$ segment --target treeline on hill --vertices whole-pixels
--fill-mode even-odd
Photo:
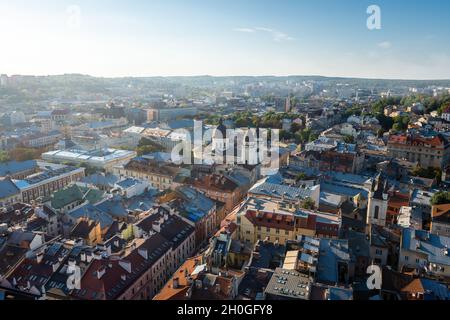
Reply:
[[[438,96],[431,96],[418,94],[405,97],[393,97],[383,98],[375,102],[368,106],[356,105],[348,109],[345,114],[346,118],[352,115],[362,115],[362,111],[366,106],[368,111],[366,115],[370,115],[376,117],[382,126],[384,132],[390,131],[392,129],[396,131],[406,131],[411,120],[409,115],[405,115],[392,118],[385,115],[385,108],[389,106],[403,106],[408,107],[412,106],[416,103],[421,103],[424,107],[426,113],[430,113],[436,110],[440,115],[448,108],[450,107],[450,95],[446,94]]]
[[[17,146],[17,147],[11,150],[7,151],[0,150],[0,163],[2,163],[10,161],[19,161],[17,162],[39,159],[42,154],[48,151],[48,148],[39,148],[41,149],[34,148],[30,148],[22,146]]]
[[[250,112],[240,112],[232,115],[231,118],[235,123],[235,127],[257,127],[271,129],[280,129],[280,139],[285,141],[288,140],[293,140],[298,144],[304,144],[316,140],[319,136],[311,130],[304,127],[306,120],[306,116],[292,113],[283,113],[269,112],[261,116],[256,115]],[[283,130],[283,119],[289,119],[291,120],[300,119],[302,124],[292,122],[290,126],[290,130]]]

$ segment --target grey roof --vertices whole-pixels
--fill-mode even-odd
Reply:
[[[360,188],[356,188],[348,186],[339,185],[334,183],[326,182],[322,182],[321,185],[321,191],[323,192],[327,192],[333,194],[354,197],[359,194],[362,194],[367,200],[368,196],[368,191],[364,189]]]
[[[278,267],[281,267],[284,261],[286,253],[286,247],[283,245],[277,245],[277,246],[270,242],[265,244],[263,241],[259,241],[255,246],[255,252],[253,252],[251,260],[249,263],[250,267],[266,269],[274,269]]]
[[[425,191],[416,189],[416,190],[413,191],[410,202],[413,204],[418,204],[426,206],[430,206],[431,198],[433,197],[434,193],[434,192]]]
[[[291,186],[270,183],[263,180],[263,181],[256,184],[250,189],[249,193],[256,195],[262,195],[279,198],[284,197],[291,200],[297,200],[306,198],[311,197],[312,193],[311,189],[307,188],[289,187]]]
[[[250,179],[244,175],[236,171],[232,171],[226,176],[228,177],[239,186],[245,186],[250,185]]]
[[[113,223],[113,219],[110,214],[106,213],[103,211],[90,204],[87,204],[67,214],[71,217],[76,220],[80,218],[86,217],[90,219],[101,223],[101,228],[104,228],[109,226]]]
[[[424,254],[428,256],[428,262],[435,264],[450,265],[450,254],[449,256],[450,238],[448,237],[435,235],[423,230],[415,230],[411,228],[407,228],[403,230],[402,237],[402,248],[407,250]]]
[[[0,163],[0,177],[8,176],[9,175],[13,175],[20,172],[31,170],[38,167],[37,162],[36,160],[31,160],[29,161],[18,162],[16,161],[12,161],[4,163]]]
[[[182,119],[180,120],[172,120],[161,124],[161,128],[164,129],[174,130],[186,128],[193,128],[194,126],[194,120],[188,119]]]
[[[17,246],[21,246],[21,244],[23,241],[30,242],[36,237],[36,234],[31,232],[15,231],[11,233],[8,239],[8,244],[16,245]]]
[[[265,291],[266,295],[268,295],[272,298],[274,297],[280,299],[295,299],[308,300],[310,295],[312,278],[311,280],[307,275],[294,271],[277,268],[274,273]]]
[[[327,192],[321,192],[320,195],[320,203],[323,204],[338,208],[341,205],[343,201],[343,197],[339,195],[334,194]]]
[[[139,184],[140,181],[132,178],[126,178],[122,180],[115,184],[122,188],[129,188],[137,184]]]
[[[349,243],[349,247],[351,250],[354,256],[359,257],[370,257],[370,248],[368,239],[366,234],[354,231],[350,230],[352,231],[349,231],[347,236]]]
[[[119,181],[119,177],[116,176],[111,174],[107,174],[107,175],[101,173],[97,173],[83,178],[82,182],[90,184],[97,185],[108,186],[113,187],[116,182]]]
[[[0,180],[0,199],[8,198],[12,196],[16,195],[20,193],[20,191],[14,183],[9,179],[3,179],[5,180]]]
[[[338,283],[339,278],[338,269],[338,263],[342,261],[343,262],[349,262],[350,258],[348,240],[337,240],[321,239],[320,244],[320,252],[318,264],[317,280],[324,283]]]
[[[329,290],[329,300],[333,301],[348,300],[352,300],[353,298],[353,291],[352,289],[333,287],[332,286]]]
[[[121,200],[121,198],[116,198],[112,199],[109,199],[95,205],[96,208],[101,210],[102,211],[115,218],[122,218],[127,217],[128,213],[127,209],[126,209]]]

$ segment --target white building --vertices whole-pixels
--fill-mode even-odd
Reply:
[[[441,118],[445,120],[450,122],[450,113],[449,111],[445,111],[447,112],[442,113]]]
[[[26,118],[24,113],[19,111],[15,111],[10,114],[10,121],[12,126],[16,125],[17,124],[25,123],[26,122]]]
[[[450,256],[449,254],[450,238],[448,237],[436,235],[423,230],[415,230],[411,228],[405,228],[402,232],[399,257],[399,264],[398,268],[400,272],[406,267],[416,269],[418,273],[424,271],[431,275],[439,277],[450,277]]]
[[[373,182],[369,194],[368,208],[367,217],[367,224],[370,225],[386,226],[386,219],[388,204],[388,186],[387,181],[380,176],[378,176]]]
[[[115,184],[115,191],[119,191],[122,196],[128,199],[133,197],[138,196],[144,193],[150,188],[150,184],[146,181],[129,178],[125,178]]]
[[[81,150],[60,150],[52,151],[42,154],[42,159],[46,161],[58,163],[68,162],[75,164],[86,164],[90,166],[112,172],[113,167],[126,163],[137,156],[135,151],[108,149],[104,149],[100,150],[93,150],[89,151]]]

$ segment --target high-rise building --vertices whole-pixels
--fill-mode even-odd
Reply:
[[[286,113],[290,113],[292,108],[291,103],[291,98],[289,95],[286,99],[285,107],[285,111]]]

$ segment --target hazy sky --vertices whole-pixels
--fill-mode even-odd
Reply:
[[[450,2],[441,0],[371,0],[150,0],[142,1],[72,0],[0,0],[0,73],[45,75],[49,74],[80,73],[101,76],[234,75],[313,75],[416,79],[450,79]],[[382,29],[370,31],[366,26],[367,8],[372,3],[381,7]]]

